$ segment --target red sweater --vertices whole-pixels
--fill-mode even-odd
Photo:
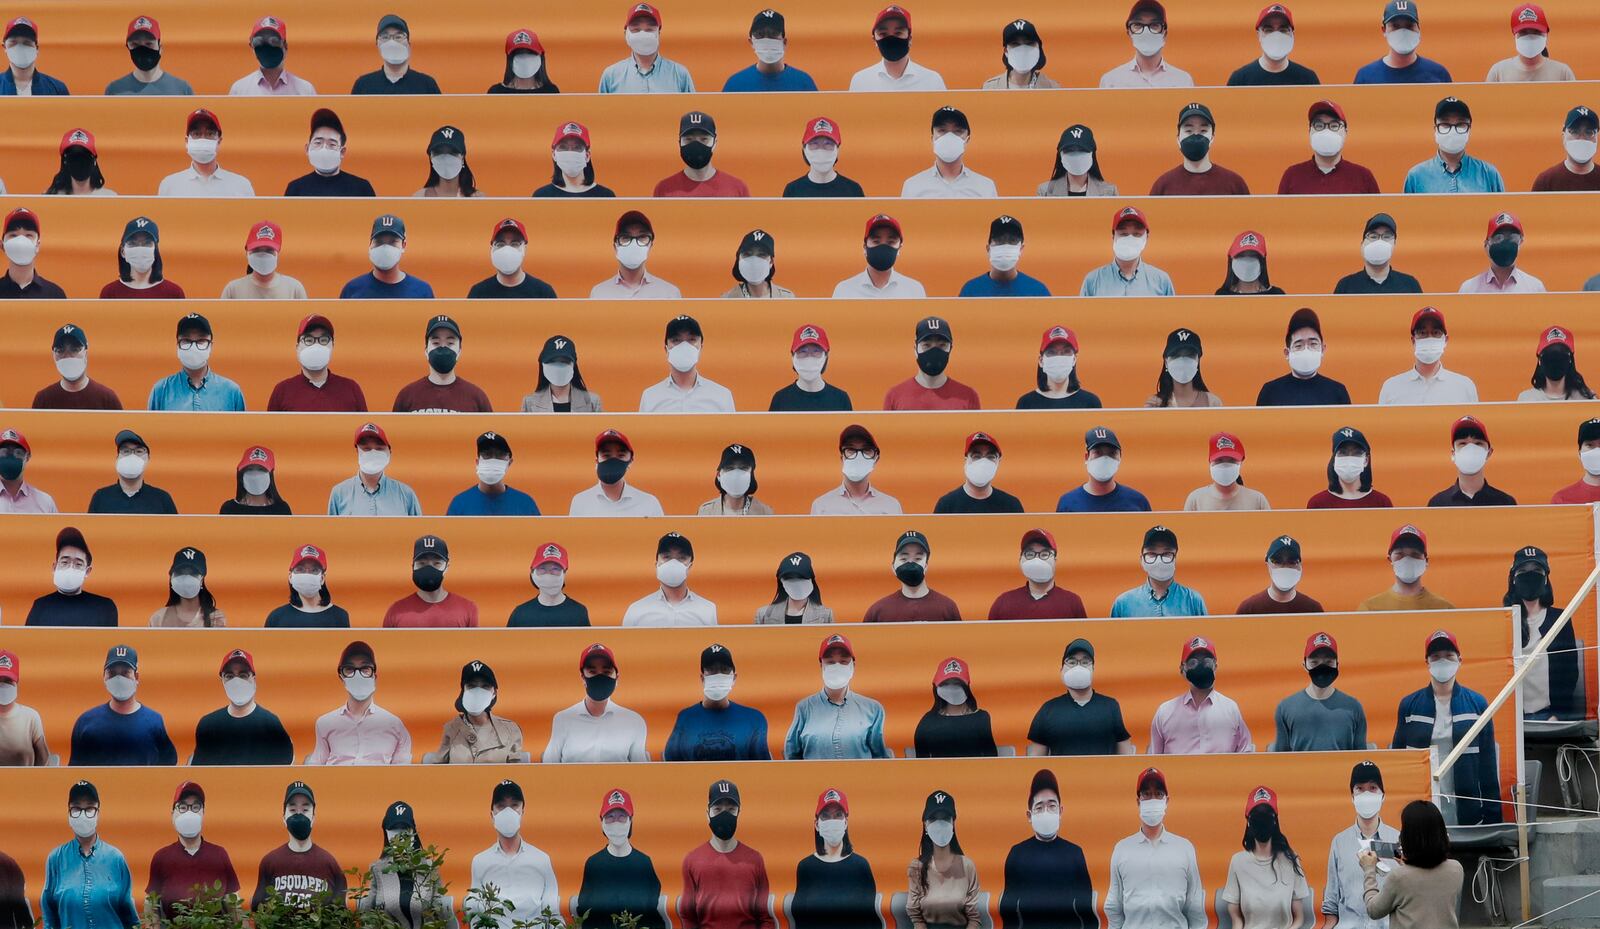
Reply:
[[[988,618],[992,620],[1074,619],[1087,617],[1085,608],[1080,596],[1057,585],[1043,598],[1035,600],[1025,583],[1022,587],[1007,591],[998,596],[991,607]]]
[[[335,374],[330,371],[322,387],[314,386],[302,373],[293,375],[275,385],[268,402],[268,412],[368,412],[367,403],[360,385],[352,379]]]
[[[659,182],[654,188],[653,197],[751,197],[747,184],[738,178],[719,169],[709,180],[702,182],[693,181],[681,170]]]
[[[100,299],[185,299],[185,294],[182,288],[171,280],[164,279],[150,287],[141,289],[133,288],[119,279],[105,285],[100,293]]]
[[[479,626],[478,610],[474,602],[460,595],[449,592],[443,601],[431,603],[422,600],[418,594],[414,593],[391,604],[384,617],[382,625],[386,628],[469,628]]]
[[[1207,172],[1196,174],[1189,171],[1181,164],[1162,175],[1155,181],[1150,192],[1150,196],[1178,196],[1249,195],[1248,185],[1239,174],[1214,163]]]
[[[884,410],[977,410],[981,408],[979,397],[975,390],[951,378],[937,389],[926,388],[913,377],[892,387],[885,395]]]
[[[917,598],[907,598],[902,591],[896,591],[879,599],[867,609],[862,621],[870,623],[888,622],[961,621],[959,606],[951,598],[931,588],[925,597]]]
[[[717,852],[708,841],[690,852],[684,859],[680,905],[685,929],[776,929],[768,908],[770,891],[768,878],[762,855],[741,841],[730,853]]]
[[[224,894],[238,893],[240,884],[228,853],[222,847],[202,840],[199,849],[191,856],[178,841],[158,850],[152,858],[146,894],[155,894],[160,898],[163,918],[170,920],[176,917],[174,906],[177,902],[194,900],[198,888],[210,891],[213,884],[221,882]]]
[[[1348,194],[1376,194],[1381,192],[1378,184],[1370,169],[1342,158],[1331,172],[1324,174],[1312,159],[1291,166],[1283,173],[1278,190],[1278,194],[1312,194],[1325,195]]]
[[[1386,508],[1393,507],[1392,501],[1385,494],[1373,489],[1365,497],[1355,500],[1344,499],[1324,489],[1308,500],[1307,508],[1313,509],[1328,508]]]
[[[1600,502],[1600,486],[1595,486],[1581,480],[1559,490],[1551,498],[1551,504],[1584,504]]]

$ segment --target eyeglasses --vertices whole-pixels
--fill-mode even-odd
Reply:
[[[1163,564],[1171,564],[1175,561],[1176,553],[1172,552],[1165,552],[1161,553],[1151,552],[1141,552],[1141,558],[1144,564],[1151,565],[1156,564],[1158,561]]]
[[[333,342],[333,337],[328,335],[320,336],[313,336],[305,335],[298,338],[298,344],[304,347],[321,346],[325,347],[330,346]]]
[[[98,810],[98,806],[90,808],[69,808],[69,817],[75,819],[87,817],[92,818],[97,816]]]
[[[863,458],[867,460],[876,460],[879,456],[879,450],[871,448],[858,449],[854,448],[845,448],[841,450],[841,455],[847,460],[853,460],[859,458]]]
[[[1459,134],[1465,134],[1469,132],[1471,127],[1470,122],[1453,124],[1436,123],[1436,131],[1443,133],[1453,132]]]
[[[308,144],[311,149],[338,149],[344,146],[339,138],[317,137],[309,140]]]
[[[1167,24],[1163,22],[1144,23],[1134,22],[1130,22],[1126,24],[1127,30],[1130,34],[1135,35],[1141,34],[1147,31],[1156,35],[1163,35],[1167,30]]]
[[[638,236],[630,236],[620,235],[615,238],[614,244],[619,247],[635,244],[643,245],[648,247],[653,244],[653,234],[643,234]]]
[[[173,811],[177,813],[201,813],[204,809],[204,805],[199,803],[184,804],[180,803],[173,806]]]
[[[1025,551],[1021,553],[1022,560],[1036,560],[1053,561],[1056,557],[1056,553],[1048,550],[1042,551]]]
[[[1067,668],[1092,668],[1094,663],[1092,658],[1084,657],[1069,657],[1062,665]]]
[[[182,339],[180,338],[177,343],[178,348],[184,350],[194,349],[205,350],[209,350],[212,345],[212,339],[208,338],[196,339]]]
[[[1578,127],[1567,129],[1567,133],[1574,139],[1587,140],[1595,140],[1599,134],[1596,129]]]
[[[1397,239],[1394,233],[1384,233],[1374,231],[1368,232],[1364,235],[1364,241],[1378,241],[1393,242]]]
[[[375,668],[370,666],[358,667],[345,666],[338,669],[338,673],[342,678],[349,679],[359,676],[365,678],[373,678],[375,675]]]
[[[1336,131],[1344,129],[1346,124],[1342,121],[1336,120],[1320,120],[1310,123],[1311,131],[1320,131],[1331,130]]]

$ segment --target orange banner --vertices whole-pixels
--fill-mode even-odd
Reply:
[[[1110,261],[1111,220],[1121,204],[1135,203],[1147,212],[1152,231],[1145,261],[1170,273],[1180,294],[1212,294],[1227,276],[1227,248],[1240,231],[1253,228],[1269,240],[1271,281],[1291,292],[1330,293],[1338,278],[1361,269],[1359,249],[1364,222],[1378,210],[1391,212],[1401,229],[1395,266],[1434,291],[1456,292],[1461,282],[1487,268],[1482,231],[1502,209],[1517,213],[1528,233],[1519,264],[1554,290],[1578,290],[1590,275],[1600,235],[1569,196],[1510,194],[1490,197],[1323,197],[1313,201],[1263,196],[1228,204],[1223,214],[1211,198],[968,201],[664,200],[626,201],[558,200],[532,202],[411,200],[379,202],[309,198],[193,201],[133,198],[16,197],[6,204],[38,210],[44,227],[37,272],[63,286],[70,297],[92,297],[117,276],[117,247],[127,221],[143,214],[160,224],[165,274],[195,297],[212,297],[245,272],[243,247],[251,224],[271,218],[285,228],[280,271],[301,281],[313,297],[335,297],[347,281],[370,272],[367,248],[374,219],[388,210],[405,219],[409,238],[402,269],[429,282],[438,296],[459,297],[493,272],[487,253],[494,225],[508,214],[530,225],[527,272],[544,278],[566,297],[582,297],[618,272],[612,241],[617,218],[629,208],[646,211],[658,236],[646,268],[693,298],[718,297],[734,285],[730,271],[740,239],[751,229],[764,228],[777,242],[776,282],[804,297],[829,297],[838,282],[863,272],[862,230],[870,216],[887,210],[903,224],[906,244],[895,269],[922,282],[932,296],[954,296],[965,281],[988,271],[984,248],[991,220],[1006,213],[1023,222],[1032,245],[1020,267],[1065,296],[1076,294],[1085,273]],[[889,307],[908,327],[926,308]],[[560,304],[541,311],[563,317]],[[288,319],[300,310],[274,309]]]

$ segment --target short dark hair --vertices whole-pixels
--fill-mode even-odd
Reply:
[[[1416,800],[1404,807],[1401,817],[1400,844],[1404,855],[1404,863],[1412,867],[1431,869],[1437,867],[1449,856],[1450,842],[1447,827],[1439,809],[1430,801]]]

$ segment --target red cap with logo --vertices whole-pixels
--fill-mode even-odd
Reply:
[[[312,544],[307,544],[296,549],[291,559],[290,570],[307,560],[314,560],[326,572],[328,561],[325,551]]]
[[[1569,350],[1575,353],[1575,335],[1571,330],[1556,326],[1552,326],[1544,331],[1539,342],[1536,354],[1542,353],[1549,346],[1558,344],[1566,346]]]
[[[909,11],[898,5],[889,5],[878,12],[874,20],[874,30],[885,20],[897,18],[905,22],[908,31],[910,31],[912,23]]]
[[[936,687],[944,683],[957,679],[970,689],[971,685],[970,672],[966,663],[958,657],[949,657],[940,662],[933,677],[933,685]]]
[[[1434,651],[1434,643],[1442,641],[1447,642],[1451,649],[1459,654],[1460,650],[1458,639],[1447,629],[1438,629],[1429,634],[1425,643],[1425,657]]]
[[[1421,322],[1428,318],[1436,321],[1442,331],[1447,331],[1444,314],[1438,309],[1431,306],[1425,306],[1414,313],[1411,322],[1410,331],[1415,332]]]
[[[1063,326],[1055,325],[1045,330],[1042,336],[1039,351],[1042,353],[1052,345],[1058,343],[1063,343],[1072,347],[1075,352],[1079,350],[1079,343],[1076,334],[1070,329]]]
[[[242,661],[252,673],[256,672],[252,656],[249,652],[242,649],[234,649],[226,654],[219,667],[219,675],[226,670],[228,665],[235,661]]]
[[[1406,524],[1397,528],[1392,532],[1388,550],[1392,552],[1404,537],[1408,536],[1414,538],[1423,552],[1427,552],[1427,538],[1423,530],[1411,524]]]
[[[544,542],[538,547],[538,551],[530,566],[530,571],[536,569],[544,564],[551,563],[557,564],[565,572],[569,567],[569,558],[567,550],[557,542]]]
[[[524,241],[528,240],[526,228],[522,222],[512,217],[508,217],[496,222],[491,237],[491,243],[497,240],[500,233],[507,229],[514,229]]]
[[[269,472],[275,471],[275,454],[269,449],[262,446],[253,446],[245,450],[236,468],[236,472],[241,472],[247,468],[253,466],[265,468]]]
[[[93,156],[97,157],[97,148],[94,136],[88,130],[81,128],[75,128],[63,134],[60,142],[58,154],[63,156],[70,147],[83,147]]]
[[[24,225],[31,226],[36,233],[42,234],[42,227],[38,215],[33,211],[25,207],[19,207],[7,213],[2,232],[10,232],[14,225]]]
[[[213,111],[206,108],[198,108],[189,113],[186,119],[186,132],[192,132],[197,122],[208,121],[216,129],[219,135],[222,131],[220,120]]]
[[[375,438],[382,442],[384,446],[389,447],[390,443],[383,429],[375,423],[368,422],[362,425],[356,432],[354,444],[358,445],[363,438]]]
[[[1219,657],[1215,645],[1208,639],[1202,636],[1196,636],[1186,642],[1182,649],[1180,661],[1185,662],[1196,652],[1204,652],[1210,655],[1215,659]]]
[[[895,218],[887,214],[879,214],[875,215],[868,220],[865,228],[864,237],[870,237],[874,230],[882,226],[887,226],[893,229],[897,237],[904,238],[901,225]]]
[[[997,439],[990,434],[983,432],[974,432],[966,437],[964,444],[964,454],[969,454],[974,444],[981,443],[985,443],[991,445],[995,450],[996,454],[1002,454],[1001,448]]]
[[[1327,99],[1323,99],[1312,104],[1308,111],[1308,121],[1314,119],[1317,115],[1325,113],[1335,115],[1340,122],[1348,122],[1345,113],[1340,105],[1334,101]]]
[[[1057,551],[1057,545],[1052,533],[1043,528],[1035,528],[1024,533],[1021,540],[1021,549],[1025,551],[1029,544],[1036,542],[1046,545],[1051,552]]]
[[[545,51],[539,38],[536,33],[528,29],[518,29],[508,34],[505,43],[505,54],[509,56],[519,50],[531,51],[542,55]]]
[[[1131,221],[1136,222],[1148,232],[1150,228],[1145,214],[1139,208],[1132,206],[1127,206],[1115,212],[1111,229],[1114,235],[1122,223]]]
[[[33,32],[37,42],[39,35],[39,30],[37,24],[26,16],[18,16],[7,22],[3,36],[8,37],[18,28],[24,28]]]
[[[260,18],[255,24],[250,33],[251,39],[263,32],[271,32],[276,34],[286,43],[286,22],[276,17],[268,15]]]
[[[1306,642],[1303,659],[1308,659],[1318,650],[1326,649],[1333,652],[1336,658],[1338,654],[1338,648],[1336,640],[1328,633],[1320,631],[1309,636]]]
[[[1254,789],[1249,795],[1245,808],[1245,814],[1247,818],[1256,808],[1264,805],[1270,808],[1274,814],[1278,814],[1278,801],[1277,794],[1269,787],[1262,785]]]
[[[1241,441],[1237,436],[1223,432],[1219,432],[1211,437],[1208,446],[1208,462],[1215,462],[1223,457],[1243,461],[1245,457],[1245,449]]]
[[[279,225],[271,221],[264,220],[254,224],[250,229],[245,246],[246,252],[259,248],[266,248],[276,253],[281,251],[282,229]]]
[[[1468,415],[1456,420],[1451,429],[1451,442],[1455,441],[1465,432],[1476,432],[1481,435],[1484,441],[1492,445],[1485,425],[1478,418]]]
[[[829,649],[840,648],[853,660],[854,656],[853,648],[848,638],[841,634],[832,634],[823,640],[819,648],[819,661],[826,656]]]
[[[18,683],[20,678],[20,665],[19,660],[15,653],[8,650],[0,650],[0,680],[8,680],[14,683]]]
[[[8,428],[0,432],[0,445],[7,444],[14,444],[20,446],[27,453],[31,455],[31,447],[24,435],[17,430]]]
[[[1253,253],[1265,258],[1267,253],[1264,236],[1254,231],[1247,230],[1239,234],[1235,239],[1229,249],[1228,256],[1231,259],[1243,253]]]
[[[600,643],[595,643],[584,649],[580,656],[579,668],[581,672],[591,659],[602,658],[613,668],[617,667],[614,654],[610,648]]]
[[[326,329],[331,338],[334,333],[334,328],[330,319],[320,314],[311,314],[301,320],[298,327],[297,338],[303,335],[309,330],[320,327]]]
[[[1502,229],[1511,229],[1520,234],[1524,233],[1523,226],[1515,215],[1508,212],[1499,212],[1488,222],[1486,238],[1491,237]]]
[[[817,802],[815,815],[820,815],[828,806],[838,806],[848,817],[849,809],[847,797],[843,792],[833,787],[829,787],[820,794]]]
[[[646,16],[653,19],[659,29],[662,25],[661,14],[657,8],[648,3],[638,3],[631,7],[626,16],[624,25],[625,29],[635,18]]]
[[[128,26],[126,37],[130,39],[137,33],[142,32],[150,34],[153,38],[159,41],[161,36],[159,23],[153,18],[144,15],[140,15],[131,20]]]
[[[819,117],[809,121],[803,133],[802,146],[815,138],[823,137],[831,139],[837,145],[842,144],[842,137],[840,128],[836,121],[825,117]]]
[[[1282,4],[1274,3],[1263,8],[1258,15],[1256,26],[1257,30],[1271,15],[1279,15],[1285,18],[1289,27],[1293,29],[1294,25],[1291,11]]]
[[[814,345],[820,348],[825,352],[831,351],[828,337],[825,330],[821,327],[809,324],[805,324],[796,329],[791,342],[791,354],[808,345]]]
[[[196,782],[186,780],[177,786],[175,791],[173,800],[174,806],[186,795],[193,795],[197,797],[201,805],[205,805],[205,794],[203,788]]]
[[[603,796],[599,815],[602,819],[612,811],[621,810],[631,819],[634,815],[634,807],[630,796],[626,791],[619,788],[613,788]]]
[[[1512,10],[1510,21],[1511,32],[1516,33],[1526,30],[1533,30],[1546,35],[1549,31],[1549,25],[1546,15],[1540,6],[1529,3],[1519,5]]]
[[[566,139],[571,138],[579,139],[587,149],[591,147],[591,139],[589,131],[583,124],[573,121],[562,123],[556,130],[551,144],[553,149],[560,143]]]
[[[596,436],[595,443],[595,449],[597,453],[601,450],[602,446],[609,442],[620,443],[629,453],[633,452],[633,448],[627,437],[619,431],[614,429],[607,429]]]
[[[1136,783],[1136,795],[1144,790],[1145,785],[1153,781],[1161,790],[1164,794],[1168,793],[1167,783],[1164,775],[1159,768],[1148,767],[1139,774]]]

